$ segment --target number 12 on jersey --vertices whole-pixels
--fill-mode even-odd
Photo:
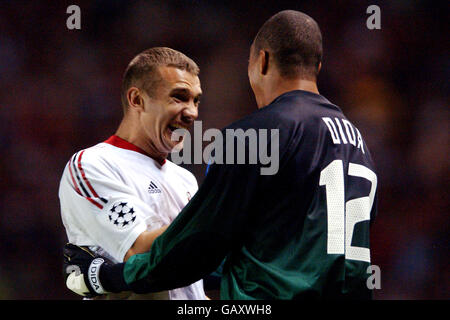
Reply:
[[[370,220],[370,214],[373,204],[377,183],[377,177],[375,173],[365,166],[353,163],[349,163],[348,174],[350,176],[360,177],[371,181],[371,188],[368,196],[353,199],[345,202],[345,190],[344,169],[342,160],[334,160],[325,168],[321,171],[319,185],[326,187],[327,217],[327,254],[345,254],[346,259],[356,260],[370,262],[370,248],[351,246],[355,223]]]

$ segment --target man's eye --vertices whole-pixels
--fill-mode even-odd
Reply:
[[[184,96],[180,95],[176,95],[172,96],[174,99],[179,101],[180,103],[181,101],[184,102],[186,101],[186,98]]]

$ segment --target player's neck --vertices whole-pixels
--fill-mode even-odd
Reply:
[[[295,79],[291,80],[284,80],[278,81],[265,92],[264,106],[269,104],[282,94],[292,91],[297,90],[301,90],[311,92],[316,94],[320,94],[319,93],[316,81],[303,79]]]
[[[163,162],[167,158],[168,154],[163,154],[157,151],[153,146],[151,142],[147,141],[140,132],[139,132],[135,122],[130,119],[129,117],[125,116],[122,120],[115,134],[117,136],[138,147],[147,153],[147,155],[159,162]]]

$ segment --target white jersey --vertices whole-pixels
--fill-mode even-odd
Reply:
[[[82,246],[88,246],[94,251],[116,262],[122,262],[126,254],[137,238],[143,231],[157,229],[172,222],[198,189],[197,181],[189,171],[169,161],[159,163],[150,157],[140,148],[116,136],[112,136],[108,140],[74,154],[66,166],[60,183],[59,194],[62,219],[69,242]],[[202,280],[189,286],[168,291],[168,299],[190,299],[201,300],[206,299]]]

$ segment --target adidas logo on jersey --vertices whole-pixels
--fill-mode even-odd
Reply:
[[[151,181],[149,186],[148,188],[148,192],[151,193],[161,193],[161,191],[156,185],[153,181]]]

